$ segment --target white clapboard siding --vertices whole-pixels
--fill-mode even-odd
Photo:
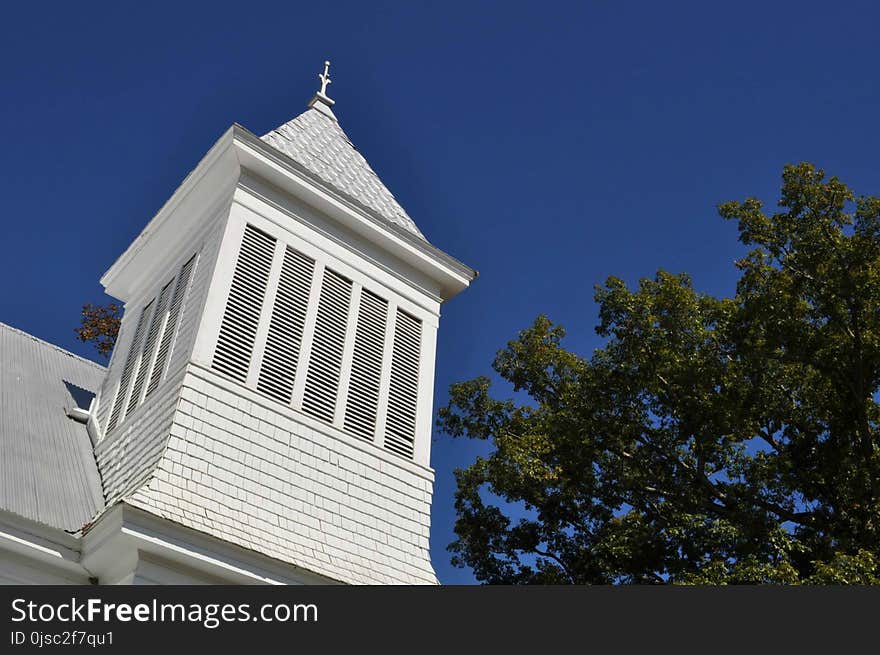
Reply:
[[[152,311],[154,299],[146,305],[139,316],[133,339],[130,345],[114,401],[107,427],[107,433],[111,432],[123,420],[123,411],[127,398],[133,370],[140,357],[143,338],[146,324]]]
[[[383,348],[388,308],[388,302],[364,288],[361,294],[355,337],[350,380],[345,411],[344,427],[350,432],[369,441],[374,441],[383,359]]]
[[[161,289],[156,304],[156,308],[151,319],[144,344],[139,365],[135,368],[137,369],[127,407],[126,414],[130,414],[140,403],[144,382],[149,379],[150,369],[153,362],[160,331],[165,321],[166,309],[172,291],[173,279]]]
[[[164,376],[167,359],[176,332],[182,304],[191,278],[196,257],[194,254],[183,266],[176,279],[174,289],[167,312],[167,319],[163,325],[158,348],[144,398],[149,397],[156,389]]]
[[[415,434],[419,379],[419,367],[421,344],[421,321],[398,308],[396,316],[390,378],[387,415],[384,439],[384,446],[389,450],[405,457],[413,457]]]
[[[286,404],[290,403],[299,359],[315,263],[312,259],[287,246],[285,252],[257,385],[259,391]]]
[[[309,361],[302,405],[302,410],[329,423],[333,422],[337,398],[352,289],[352,282],[329,268],[325,268],[318,307],[313,341]]]
[[[212,363],[213,368],[240,382],[244,382],[247,377],[274,252],[275,239],[248,224],[244,233]]]

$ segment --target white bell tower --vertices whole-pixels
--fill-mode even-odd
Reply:
[[[218,141],[102,279],[107,293],[126,302],[122,330],[89,425],[107,499],[179,524],[208,538],[256,553],[302,574],[301,581],[337,581],[351,583],[436,583],[428,548],[433,472],[429,465],[435,351],[440,305],[466,288],[477,273],[431,245],[342,131],[328,98],[329,65],[326,61],[319,90],[305,112],[260,138],[235,124]]]

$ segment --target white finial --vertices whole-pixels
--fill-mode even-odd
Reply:
[[[327,87],[331,82],[329,74],[330,61],[324,61],[324,72],[317,76],[321,82],[321,86],[319,90],[307,105],[311,108],[315,109],[335,121],[336,118],[331,109],[336,102],[327,96]]]
[[[326,88],[332,81],[329,76],[330,61],[324,61],[324,69],[323,73],[318,75],[318,77],[321,82],[321,87],[318,93],[321,96],[328,98]]]

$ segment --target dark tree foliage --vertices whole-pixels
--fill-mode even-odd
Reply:
[[[807,163],[785,167],[779,211],[767,216],[756,198],[720,205],[720,216],[738,222],[740,241],[751,249],[737,265],[741,275],[734,298],[716,298],[695,291],[689,276],[661,271],[632,289],[613,276],[595,290],[601,318],[596,332],[607,340],[588,360],[564,349],[562,328],[542,316],[497,354],[493,367],[499,376],[530,397],[528,405],[494,398],[486,377],[453,385],[449,405],[439,411],[438,425],[449,435],[491,441],[491,454],[456,472],[457,540],[450,545],[454,564],[472,567],[478,579],[488,583],[808,583],[813,584],[880,583],[880,406],[875,399],[880,383],[880,197],[856,197],[845,184]]]
[[[96,305],[88,303],[83,306],[80,326],[74,329],[79,340],[87,343],[91,342],[100,355],[107,358],[112,351],[118,334],[122,315],[120,306],[115,303],[104,305]]]

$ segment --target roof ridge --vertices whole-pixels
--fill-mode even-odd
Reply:
[[[0,321],[0,328],[4,328],[11,332],[15,333],[30,339],[43,346],[51,348],[59,352],[100,369],[106,372],[106,367],[98,363],[76,354],[65,349],[33,335],[22,330]]]

